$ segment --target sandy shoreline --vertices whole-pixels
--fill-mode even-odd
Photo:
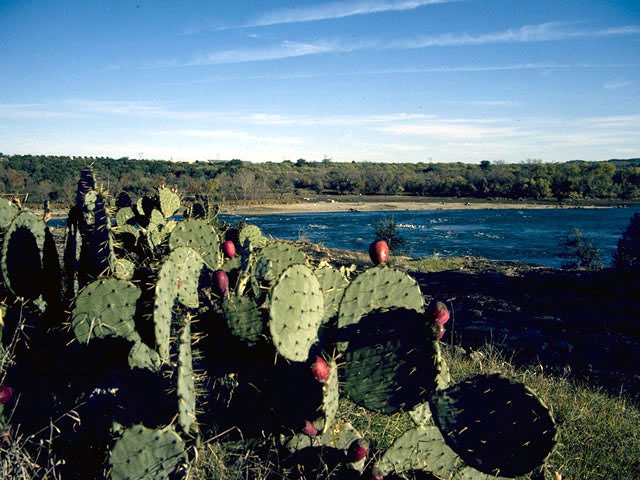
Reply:
[[[430,210],[453,210],[464,209],[468,210],[489,209],[540,209],[577,208],[573,206],[559,206],[555,204],[517,203],[485,202],[471,202],[405,201],[401,202],[395,201],[366,202],[348,201],[311,201],[287,204],[268,204],[241,206],[222,206],[221,211],[225,214],[251,215],[287,213],[319,213],[356,211],[360,212],[379,211],[398,211],[417,210],[421,211]],[[610,208],[612,207],[582,206],[578,208]]]

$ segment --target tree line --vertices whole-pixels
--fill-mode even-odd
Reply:
[[[315,162],[305,160],[255,163],[238,160],[217,161],[177,162],[123,158],[26,155],[4,155],[0,154],[0,194],[29,194],[33,202],[48,201],[65,203],[73,201],[78,172],[87,165],[92,165],[100,182],[111,192],[127,191],[134,196],[149,194],[160,184],[175,186],[185,195],[206,193],[221,201],[295,197],[299,195],[330,194],[373,195],[409,195],[435,197],[466,197],[541,200],[605,199],[640,200],[640,158],[621,160],[615,159],[599,162],[573,161],[562,163],[544,163],[538,160],[513,163],[483,161],[478,164],[458,163],[372,163],[362,162],[340,163],[327,160]]]

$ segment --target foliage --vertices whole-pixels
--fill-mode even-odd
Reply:
[[[188,196],[202,191],[215,195],[216,200],[240,201],[291,196],[301,192],[305,195],[322,194],[410,195],[436,197],[458,197],[528,199],[564,202],[576,199],[640,199],[640,159],[588,162],[544,163],[534,160],[514,164],[483,162],[479,164],[451,163],[345,163],[299,160],[295,162],[248,162],[239,160],[182,162],[154,160],[137,160],[126,158],[15,155],[3,157],[0,153],[0,192],[11,194],[30,192],[32,201],[39,203],[47,199],[66,203],[73,200],[70,196],[74,185],[73,179],[86,165],[91,165],[102,180],[105,188],[111,191],[126,191],[136,196],[153,194],[154,187],[164,184],[178,188]]]
[[[385,217],[374,220],[373,224],[376,240],[384,240],[388,245],[390,250],[397,253],[406,245],[406,241],[397,230],[397,226],[393,217]]]
[[[563,256],[569,259],[563,266],[563,268],[573,269],[596,270],[603,268],[600,249],[593,244],[592,240],[582,234],[578,228],[573,228],[566,237],[562,244],[566,251]]]
[[[618,241],[616,250],[613,255],[613,267],[618,269],[632,271],[640,271],[640,214],[636,213],[632,218],[626,230]]]

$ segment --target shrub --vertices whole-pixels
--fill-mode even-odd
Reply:
[[[616,250],[613,254],[613,267],[617,269],[626,270],[633,270],[640,271],[640,214],[636,213],[632,218],[627,228],[618,241]]]
[[[597,270],[603,268],[603,262],[601,258],[601,250],[595,246],[590,238],[584,236],[578,228],[573,228],[569,233],[563,242],[563,246],[566,251],[563,256],[568,259],[567,263],[563,264],[563,268],[591,270]]]
[[[375,220],[373,223],[376,240],[384,240],[388,245],[390,250],[398,253],[406,243],[406,241],[397,231],[396,223],[393,217],[385,217]]]

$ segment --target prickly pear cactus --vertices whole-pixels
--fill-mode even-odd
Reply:
[[[321,410],[324,416],[324,423],[321,432],[324,435],[330,433],[333,428],[339,404],[339,394],[338,371],[337,366],[334,360],[332,360],[328,363],[330,374],[329,379],[322,387],[322,405]]]
[[[75,301],[75,306],[72,313],[72,328],[77,341],[86,345],[92,338],[123,337],[135,343],[139,342],[140,338],[135,328],[134,316],[136,309],[136,303],[141,294],[141,290],[132,283],[114,278],[103,278],[95,281],[85,287],[79,294]]]
[[[8,228],[12,221],[15,216],[17,216],[20,210],[18,206],[4,198],[0,198],[0,229],[4,229]]]
[[[338,327],[344,327],[358,322],[361,317],[369,312],[380,309],[397,308],[411,309],[421,313],[424,309],[424,302],[422,294],[416,281],[406,273],[386,267],[373,267],[359,274],[345,290],[339,309],[338,320]]]
[[[159,271],[155,291],[154,318],[154,327],[156,346],[163,361],[169,361],[171,325],[176,301],[190,308],[198,308],[198,282],[203,264],[202,259],[198,253],[187,247],[177,247],[165,261]]]
[[[158,200],[160,211],[165,219],[167,219],[174,215],[180,207],[180,199],[178,195],[170,189],[165,187],[158,188]]]
[[[457,454],[446,445],[439,430],[433,426],[422,426],[406,432],[394,441],[392,445],[376,463],[376,467],[386,476],[393,472],[399,474],[411,470],[428,470],[440,478],[452,478],[462,463]]]
[[[249,346],[255,345],[259,340],[264,328],[264,323],[261,312],[253,299],[245,296],[230,295],[224,297],[222,301],[222,308],[226,322],[232,334]]]
[[[260,248],[266,245],[269,241],[264,236],[260,228],[255,225],[243,225],[238,231],[238,246],[244,247],[246,242],[248,241],[252,249]]]
[[[178,410],[178,422],[182,430],[188,433],[195,427],[196,415],[196,399],[193,366],[191,342],[191,319],[188,314],[182,318],[178,342],[177,386]]]
[[[169,479],[185,460],[185,446],[184,442],[171,426],[156,430],[148,428],[142,425],[135,425],[123,431],[122,435],[114,444],[109,456],[110,476],[111,480],[150,480]]]
[[[303,361],[307,359],[310,347],[317,341],[318,329],[322,322],[324,315],[324,301],[318,280],[310,269],[303,265],[293,265],[285,270],[281,275],[273,288],[269,312],[270,319],[269,328],[273,342],[279,354],[292,361]]]
[[[556,443],[556,430],[555,423],[548,409],[538,397],[524,385],[497,374],[489,375],[477,375],[437,393],[430,400],[435,423],[442,432],[446,442],[467,464],[487,474],[513,477],[526,474],[544,462]]]
[[[344,294],[345,288],[350,284],[345,277],[339,270],[327,265],[317,269],[314,271],[320,283],[323,293],[325,305],[325,322],[337,315],[340,302]]]
[[[362,318],[358,324],[354,326],[349,339],[348,346],[344,353],[345,363],[343,369],[345,390],[354,402],[370,410],[390,414],[399,410],[408,411],[427,399],[437,388],[436,380],[443,368],[444,361],[441,356],[439,342],[432,340],[419,314],[412,310],[395,309],[374,312]]]
[[[169,245],[172,251],[178,247],[189,247],[199,253],[206,264],[213,271],[218,270],[222,264],[222,254],[220,248],[220,243],[218,235],[212,226],[203,220],[197,219],[189,219],[181,221],[177,224],[171,233],[169,239]]]
[[[35,300],[41,295],[44,287],[43,282],[43,276],[42,253],[45,242],[45,234],[46,226],[40,217],[27,211],[23,211],[16,215],[7,230],[3,240],[0,264],[3,279],[7,287],[15,296]]]

